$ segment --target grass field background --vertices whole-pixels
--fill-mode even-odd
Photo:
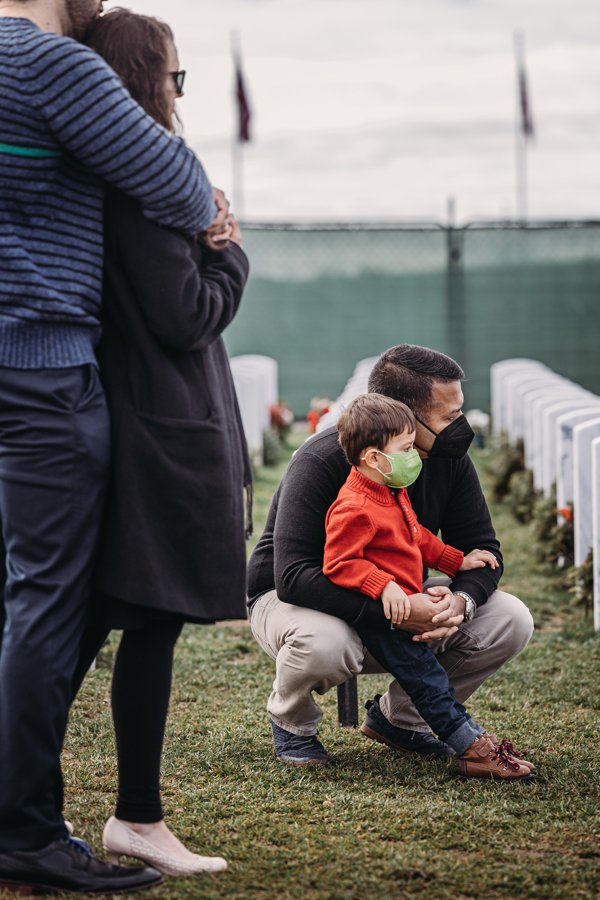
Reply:
[[[469,704],[476,719],[530,752],[541,773],[533,785],[459,781],[452,763],[425,761],[393,751],[337,726],[335,690],[322,699],[325,715],[320,736],[332,756],[329,768],[289,768],[275,759],[265,707],[275,665],[256,645],[246,624],[186,628],[177,648],[173,696],[164,759],[164,802],[168,823],[192,849],[226,856],[231,868],[222,875],[170,880],[157,890],[136,895],[165,898],[406,898],[592,898],[600,891],[599,741],[600,639],[567,594],[554,588],[550,569],[535,563],[531,527],[517,524],[505,507],[491,508],[506,560],[503,588],[523,598],[534,614],[537,629],[529,648],[483,686]],[[103,823],[113,811],[116,774],[109,701],[110,674],[118,635],[102,650],[97,671],[90,674],[74,707],[64,754],[67,817],[76,824],[76,833],[99,849]],[[257,477],[256,530],[260,532],[270,498],[285,466],[262,471]],[[359,677],[360,702],[385,689],[386,677]],[[485,450],[473,453],[483,479],[493,461]]]

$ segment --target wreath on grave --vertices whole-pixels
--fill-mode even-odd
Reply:
[[[572,566],[565,575],[565,585],[574,598],[574,605],[582,609],[586,619],[590,618],[593,610],[594,590],[593,549],[590,549],[589,553],[581,566]]]
[[[540,560],[556,564],[562,569],[572,567],[574,559],[574,542],[573,509],[572,502],[559,510],[556,506],[556,493],[554,487],[549,498],[541,495],[537,497],[534,509],[534,534],[538,546],[537,555]]]
[[[494,458],[492,473],[492,488],[493,496],[496,501],[502,501],[510,492],[510,483],[515,474],[524,471],[524,457],[523,442],[519,441],[515,446],[504,440],[499,446]]]

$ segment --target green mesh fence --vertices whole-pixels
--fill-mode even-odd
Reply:
[[[521,356],[535,358],[600,394],[600,222],[528,225],[469,225],[456,230],[428,224],[412,227],[372,226],[349,227],[245,226],[245,248],[251,261],[251,276],[240,312],[225,336],[230,354],[263,353],[279,362],[281,395],[299,417],[305,414],[314,395],[337,397],[360,358],[375,356],[394,343],[409,342],[434,347],[455,356],[467,373],[466,407],[489,408],[489,366],[499,359]]]

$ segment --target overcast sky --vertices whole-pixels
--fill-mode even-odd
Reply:
[[[253,114],[253,142],[244,148],[244,217],[263,220],[384,220],[445,217],[447,195],[455,195],[459,221],[481,216],[503,218],[515,215],[515,127],[516,81],[512,35],[517,28],[526,33],[527,67],[536,138],[529,152],[529,208],[532,217],[600,217],[600,0],[217,0],[122,0],[120,5],[166,19],[175,31],[182,67],[188,70],[185,98],[178,102],[187,138],[202,160],[213,183],[232,193],[231,145],[234,117],[230,32],[235,28],[241,35],[245,73]]]

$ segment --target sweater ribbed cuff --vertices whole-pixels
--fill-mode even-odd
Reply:
[[[376,569],[368,575],[361,587],[361,593],[366,594],[375,600],[380,597],[383,590],[388,583],[394,580],[393,576]]]
[[[458,580],[450,583],[450,588],[454,594],[457,591],[463,591],[473,598],[477,607],[481,606],[487,601],[489,594],[481,583],[468,576],[474,573],[480,573],[480,568],[458,573]]]
[[[95,363],[94,346],[98,340],[100,332],[99,326],[80,326],[31,320],[13,320],[9,322],[0,314],[0,366],[19,369],[45,369],[66,368]]]
[[[464,559],[464,553],[448,545],[446,545],[444,550],[437,565],[438,570],[452,577],[458,572]]]

